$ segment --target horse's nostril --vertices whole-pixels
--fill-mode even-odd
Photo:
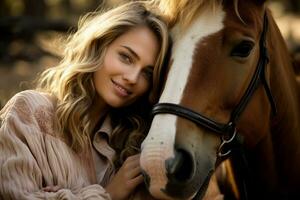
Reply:
[[[183,182],[188,180],[192,177],[193,171],[193,160],[190,154],[184,150],[180,149],[177,149],[175,153],[175,158],[173,158],[166,160],[166,166],[167,174],[169,179],[173,179],[174,181]]]

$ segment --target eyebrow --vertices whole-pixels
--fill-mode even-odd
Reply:
[[[139,61],[140,59],[140,58],[138,54],[133,50],[129,47],[128,46],[124,46],[122,45],[123,48],[127,49],[130,53],[134,55],[134,57],[136,57]]]

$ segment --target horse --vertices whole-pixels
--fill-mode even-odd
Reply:
[[[143,142],[140,162],[149,192],[155,199],[201,199],[206,190],[211,176],[223,160],[230,163],[231,169],[238,193],[234,198],[241,199],[286,199],[299,197],[300,179],[300,113],[299,88],[286,44],[275,22],[271,12],[267,7],[267,2],[263,0],[177,0],[163,0],[155,2],[159,12],[168,22],[171,28],[171,37],[173,42],[168,69],[166,70],[165,81],[159,101],[153,108],[153,120],[148,134]]]

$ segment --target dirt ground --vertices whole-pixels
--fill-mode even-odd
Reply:
[[[5,51],[5,55],[0,56],[0,109],[6,102],[10,98],[19,91],[31,88],[32,87],[31,82],[35,79],[37,74],[48,67],[54,66],[59,62],[59,58],[56,54],[57,50],[55,44],[58,34],[51,32],[44,32],[37,35],[29,41],[23,41],[19,40],[13,41]],[[273,2],[270,7],[279,26],[283,35],[284,36],[291,51],[295,51],[298,47],[300,56],[300,15],[285,13],[279,5]]]

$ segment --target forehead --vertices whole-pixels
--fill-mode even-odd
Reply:
[[[160,46],[157,37],[149,27],[145,26],[139,26],[129,29],[129,30],[118,37],[112,42],[111,47],[125,47],[123,46],[130,48],[133,52],[139,56],[141,60],[147,62],[147,64],[151,64],[152,66],[155,62],[156,58]]]
[[[137,45],[140,43],[144,44],[148,41],[150,41],[154,43],[158,43],[158,41],[157,37],[154,33],[149,27],[145,26],[139,26],[131,28],[116,38],[113,42],[114,43],[133,43]]]
[[[188,27],[186,31],[182,32],[181,27],[175,26],[171,32],[171,35],[174,42],[172,49],[172,53],[171,58],[173,62],[169,72],[167,81],[165,87],[168,88],[171,92],[162,94],[160,101],[164,101],[174,103],[179,103],[181,99],[184,89],[188,79],[189,73],[191,69],[193,62],[194,51],[199,43],[206,37],[219,31],[223,29],[223,21],[225,17],[225,13],[222,9],[222,7],[217,7],[215,11],[212,14],[211,10],[207,11],[203,11],[192,24]]]

